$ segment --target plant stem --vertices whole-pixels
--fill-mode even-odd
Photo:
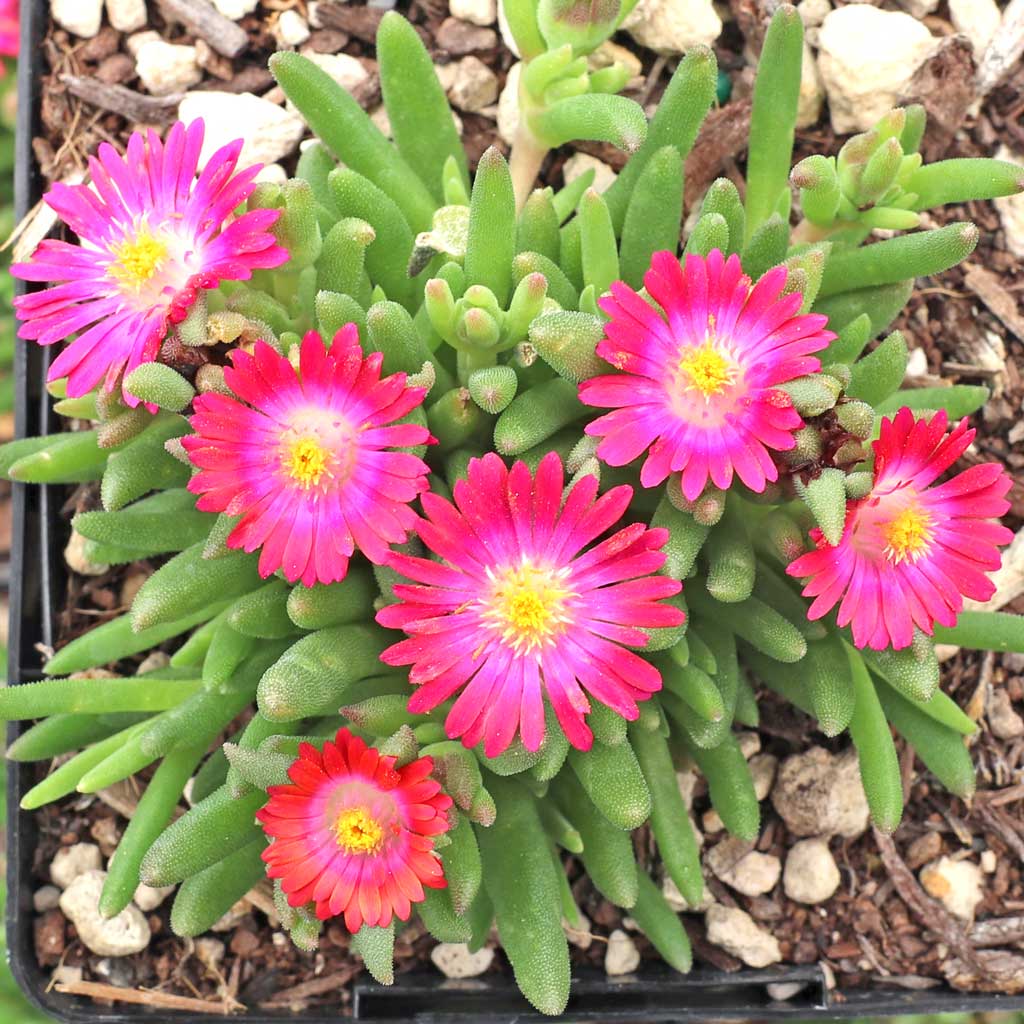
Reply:
[[[526,115],[522,112],[512,146],[509,164],[513,185],[517,212],[522,209],[534,186],[538,174],[549,149],[537,142],[526,126]]]

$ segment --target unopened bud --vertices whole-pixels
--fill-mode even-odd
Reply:
[[[848,500],[858,500],[867,496],[871,491],[873,484],[873,473],[864,471],[848,474],[845,479],[845,489]]]
[[[862,444],[854,440],[849,440],[842,445],[833,455],[833,461],[836,466],[841,467],[845,467],[855,465],[863,461],[865,457],[865,450]]]
[[[842,428],[854,436],[861,439],[868,439],[873,431],[875,416],[873,408],[867,403],[851,400],[837,406],[835,412],[837,421]]]
[[[694,501],[692,514],[694,519],[698,524],[710,527],[715,525],[720,521],[725,510],[726,498],[726,492],[710,486]]]
[[[152,421],[152,416],[142,404],[134,408],[126,410],[103,422],[99,425],[97,433],[97,445],[101,448],[112,448],[123,444],[143,431]]]
[[[500,365],[480,369],[473,372],[467,382],[468,389],[475,403],[487,413],[497,414],[506,408],[515,396],[518,386],[518,377],[512,366]]]
[[[224,368],[218,364],[208,363],[202,365],[197,369],[195,379],[196,390],[201,394],[213,392],[231,396],[232,394],[225,381]]]
[[[839,469],[825,469],[814,479],[805,484],[797,478],[795,482],[798,492],[812,513],[826,541],[833,546],[840,544],[845,524],[847,503],[845,488],[845,475]]]

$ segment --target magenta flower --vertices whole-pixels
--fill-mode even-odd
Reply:
[[[18,336],[47,345],[78,335],[50,366],[49,380],[68,377],[68,396],[82,396],[102,381],[106,390],[113,390],[120,375],[156,358],[169,324],[183,320],[201,289],[215,289],[222,280],[247,280],[255,269],[278,267],[289,257],[268,230],[280,214],[278,210],[254,210],[231,221],[233,211],[251,194],[259,164],[235,173],[243,141],[236,141],[218,150],[195,179],[205,130],[201,119],[187,126],[176,122],[162,143],[154,132],[132,134],[124,158],[106,143],[89,162],[92,186],[55,183],[44,199],[78,237],[80,244],[44,239],[28,262],[13,265],[13,275],[32,282],[62,282],[55,287],[15,298],[15,309],[23,322]],[[139,400],[125,394],[129,405],[137,405]]]
[[[427,712],[461,691],[446,719],[447,734],[471,747],[483,740],[488,758],[502,753],[519,732],[526,750],[537,751],[545,734],[544,697],[549,701],[568,740],[579,749],[588,750],[594,738],[584,719],[594,698],[630,721],[638,716],[637,703],[661,688],[660,672],[626,646],[644,647],[648,639],[641,629],[680,625],[683,612],[658,602],[680,591],[678,580],[654,575],[663,564],[667,531],[635,523],[590,546],[623,516],[632,496],[632,487],[619,485],[597,499],[598,482],[592,475],[581,478],[562,503],[563,468],[556,452],[543,457],[534,477],[522,461],[509,470],[495,453],[470,461],[467,478],[454,487],[455,506],[433,494],[422,495],[425,518],[416,527],[421,540],[442,562],[393,552],[388,564],[417,583],[394,586],[401,602],[380,610],[376,621],[410,635],[382,653],[388,665],[411,665],[410,682],[419,687],[408,703],[410,712]]]
[[[232,366],[225,368],[225,382],[241,401],[215,392],[198,395],[190,422],[195,433],[181,439],[199,473],[191,478],[188,489],[200,496],[197,509],[242,516],[226,544],[249,552],[261,547],[259,570],[264,577],[281,568],[288,582],[328,583],[344,579],[355,548],[378,565],[387,559],[390,543],[402,543],[418,519],[408,504],[427,487],[428,466],[414,455],[387,449],[425,444],[432,439],[424,425],[396,422],[422,403],[425,390],[407,387],[404,372],[381,379],[382,354],[374,353],[364,359],[354,323],[339,331],[328,351],[318,334],[310,331],[301,343],[298,369],[266,343],[257,341],[252,355],[238,348],[231,352]]]
[[[599,304],[611,318],[596,352],[622,373],[594,377],[580,384],[581,402],[613,410],[590,423],[585,432],[602,438],[596,455],[611,466],[622,466],[648,452],[639,477],[644,487],[654,487],[679,470],[684,496],[693,501],[710,480],[719,488],[729,487],[735,474],[753,491],[760,492],[779,475],[769,452],[794,448],[793,433],[803,424],[789,397],[777,386],[821,368],[813,354],[835,337],[824,329],[826,317],[814,314],[798,315],[802,297],[797,293],[780,296],[788,272],[782,266],[769,271],[752,287],[735,254],[727,259],[716,249],[706,259],[688,254],[683,268],[671,252],[655,253],[644,287],[664,311],[664,316],[625,284],[617,281]]]
[[[836,548],[825,543],[818,529],[811,531],[818,548],[797,558],[787,567],[789,575],[809,580],[802,593],[814,599],[807,616],[815,621],[839,604],[838,626],[851,625],[856,647],[903,649],[912,643],[915,625],[931,636],[935,623],[953,626],[966,598],[985,601],[996,589],[985,573],[1000,567],[999,546],[1010,542],[1013,533],[993,520],[1010,508],[1004,497],[1012,482],[999,464],[986,463],[973,466],[937,486],[931,486],[965,451],[975,436],[963,420],[946,436],[947,416],[943,411],[926,420],[916,420],[910,409],[902,408],[892,420],[883,419],[879,438],[875,443],[874,487],[866,498],[849,504],[843,537]]]
[[[269,787],[269,801],[256,815],[272,842],[262,853],[268,876],[279,880],[291,906],[298,907],[313,902],[320,920],[343,914],[346,926],[353,934],[364,925],[386,928],[395,917],[407,921],[413,904],[425,899],[424,888],[446,888],[442,865],[434,851],[434,837],[447,831],[450,825],[446,812],[453,802],[430,775],[434,763],[428,756],[395,769],[395,757],[383,755],[344,728],[320,750],[308,743],[301,743],[298,757],[288,771],[293,784]]]
[[[0,0],[0,55],[14,57],[18,56],[19,46],[19,0]],[[0,75],[3,75],[3,68],[0,64]]]

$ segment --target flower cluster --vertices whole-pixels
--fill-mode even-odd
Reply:
[[[446,885],[440,862],[433,851],[434,838],[450,828],[446,812],[453,802],[430,776],[434,761],[426,756],[396,769],[394,757],[385,756],[343,727],[319,749],[303,742],[297,759],[289,769],[290,784],[269,787],[269,801],[256,815],[273,842],[263,852],[270,878],[279,879],[292,907],[313,903],[319,919],[343,915],[347,929],[354,933],[364,926],[387,927],[394,917],[407,921],[413,904],[423,901],[425,888],[442,888]]]
[[[102,382],[104,389],[113,390],[121,376],[156,358],[169,324],[183,320],[202,289],[214,289],[223,281],[249,280],[254,270],[278,268],[289,256],[268,230],[280,216],[277,210],[254,210],[232,220],[233,211],[251,194],[260,165],[236,172],[243,140],[227,144],[214,154],[196,178],[204,136],[204,123],[200,119],[187,126],[176,122],[163,142],[155,132],[132,134],[124,157],[106,142],[88,162],[92,185],[54,184],[44,199],[79,238],[79,245],[59,240],[43,240],[30,261],[12,265],[13,275],[30,282],[61,282],[55,287],[15,298],[15,309],[23,323],[18,336],[47,345],[78,335],[52,363],[48,379],[68,378],[67,394],[72,397],[84,395]],[[125,402],[134,406],[139,400],[126,393]]]

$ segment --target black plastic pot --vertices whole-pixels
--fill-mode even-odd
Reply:
[[[566,1018],[577,1021],[650,1023],[719,1019],[807,1019],[1024,1010],[1024,997],[965,995],[942,987],[921,992],[887,988],[830,995],[821,969],[815,966],[735,973],[699,970],[684,978],[661,965],[650,965],[634,976],[613,982],[593,969],[576,974]],[[51,645],[64,587],[62,548],[66,526],[60,519],[61,488],[14,486],[11,554],[9,680],[12,685],[40,679],[38,644]],[[34,815],[18,810],[22,796],[33,784],[31,765],[8,765],[8,943],[11,971],[31,1002],[58,1020],[86,1024],[211,1019],[129,1005],[106,1008],[87,1000],[47,990],[50,978],[37,963],[33,943],[32,860],[38,834]],[[355,1019],[367,1021],[412,1021],[435,1024],[477,1021],[498,1024],[549,1019],[531,1011],[508,976],[448,982],[432,970],[400,976],[393,987],[356,983],[352,1007]],[[39,129],[40,74],[35,57],[45,35],[47,0],[22,0],[17,157],[15,180],[18,221],[40,199],[43,183],[32,156],[31,141]],[[43,384],[50,359],[49,349],[19,344],[15,355],[16,433],[19,438],[59,429]],[[269,1024],[296,1017],[286,1011],[275,1013],[253,1010],[242,1018],[249,1024]],[[301,1015],[302,1024],[333,1024],[341,1014],[321,1009]],[[772,1000],[768,987],[789,982],[800,989],[786,1002]],[[16,738],[22,727],[9,725],[8,742]]]

